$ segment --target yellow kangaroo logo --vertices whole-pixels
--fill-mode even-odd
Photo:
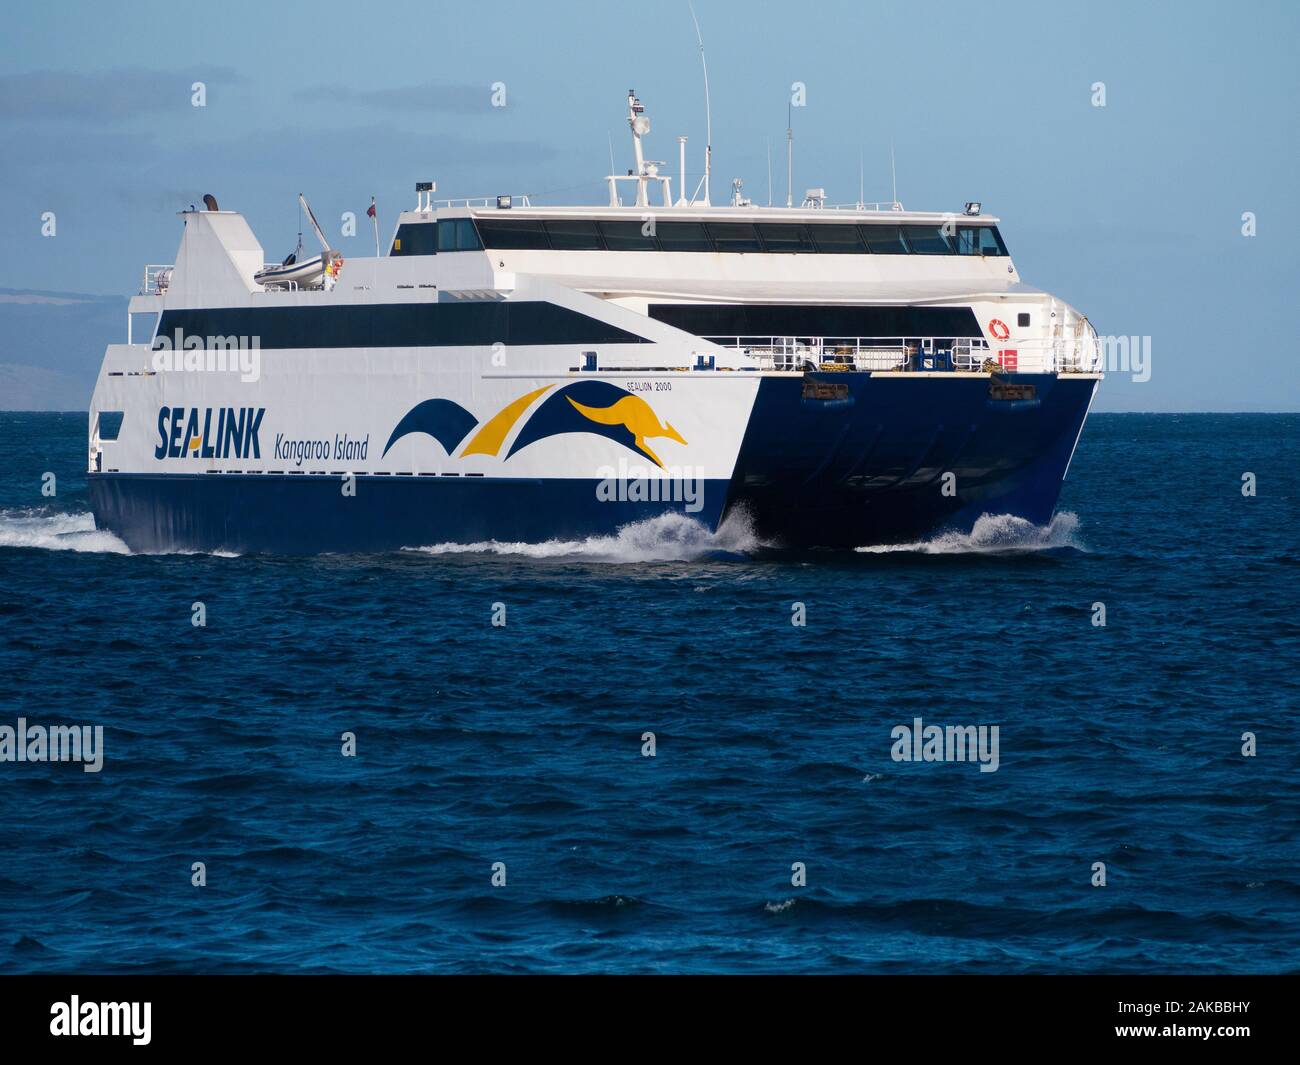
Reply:
[[[670,424],[662,424],[650,405],[638,396],[628,395],[606,408],[592,408],[576,402],[570,397],[565,397],[579,413],[595,423],[612,426],[621,425],[633,435],[636,447],[662,468],[663,464],[658,457],[645,443],[646,437],[666,437],[684,445],[688,443]]]

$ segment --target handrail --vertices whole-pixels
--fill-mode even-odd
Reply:
[[[901,202],[897,201],[878,201],[874,202],[861,202],[837,204],[822,204],[819,210],[855,212],[901,212],[905,210]]]
[[[887,337],[737,336],[711,336],[702,338],[717,346],[737,350],[754,358],[762,368],[789,371],[804,370],[810,365],[817,369],[871,371],[903,370],[980,372],[993,367],[1006,372],[1092,372],[1101,368],[1101,351],[1096,336],[1089,330],[1087,335],[1076,339],[1052,338],[998,342],[997,348],[984,338],[899,336]]]
[[[435,207],[442,209],[488,207],[495,207],[499,198],[494,196],[474,197],[454,199],[441,199],[432,201]],[[526,207],[531,207],[529,195],[525,194],[521,195],[515,194],[507,197],[511,202],[513,206]]]

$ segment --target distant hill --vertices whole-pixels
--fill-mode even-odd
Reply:
[[[0,288],[0,410],[86,410],[107,343],[126,341],[127,297]]]

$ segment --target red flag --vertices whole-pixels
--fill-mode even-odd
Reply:
[[[376,206],[374,201],[372,198],[372,202],[367,211],[367,215],[372,218],[376,217]]]

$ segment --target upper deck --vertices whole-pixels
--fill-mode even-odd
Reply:
[[[945,293],[1004,292],[1021,281],[994,218],[972,214],[858,209],[680,205],[666,206],[538,206],[502,196],[502,207],[486,201],[401,212],[385,257],[409,261],[427,257],[486,258],[493,274],[526,274],[546,278],[608,298],[738,299],[819,299],[857,301],[942,298]]]

